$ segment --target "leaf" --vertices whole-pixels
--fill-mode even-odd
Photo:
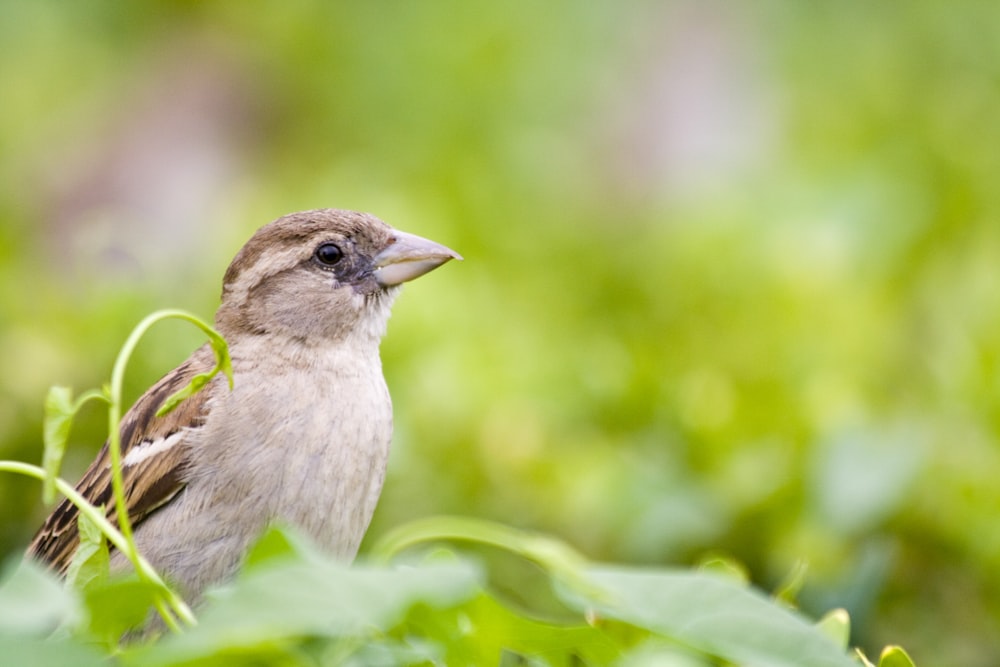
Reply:
[[[222,371],[228,379],[229,388],[233,389],[233,370],[228,345],[224,338],[213,329],[209,327],[202,327],[204,332],[208,335],[210,344],[216,357],[216,372]]]
[[[710,663],[702,656],[693,655],[691,651],[665,642],[661,639],[655,639],[643,643],[624,655],[621,660],[615,663],[619,667],[709,667]]]
[[[44,445],[43,458],[43,467],[47,473],[43,481],[43,501],[50,505],[56,498],[55,479],[58,475],[65,452],[74,417],[86,402],[97,399],[108,401],[107,391],[91,390],[83,394],[74,402],[72,398],[72,391],[69,387],[53,386],[49,391],[44,402],[43,441]]]
[[[0,636],[7,634],[45,636],[64,623],[72,623],[81,616],[79,602],[72,592],[68,591],[56,577],[35,561],[18,559],[8,561],[0,587]],[[3,664],[18,664],[7,661]]]
[[[270,526],[249,551],[244,561],[241,572],[245,573],[250,572],[262,565],[277,560],[299,558],[307,560],[310,556],[311,550],[309,545],[295,533],[293,529],[279,526]]]
[[[745,567],[737,561],[731,558],[724,556],[712,556],[701,561],[698,568],[701,572],[729,578],[735,583],[748,585],[750,577]]]
[[[774,594],[774,598],[779,601],[783,602],[790,606],[794,607],[798,596],[805,584],[808,570],[808,564],[803,560],[796,561],[791,570],[779,584]]]
[[[620,643],[606,627],[595,627],[582,624],[567,626],[543,622],[516,613],[485,593],[480,594],[456,609],[443,611],[420,606],[411,613],[402,631],[408,637],[417,636],[434,642],[446,652],[442,664],[495,664],[498,655],[505,650],[522,657],[544,660],[543,664],[560,665],[611,665],[620,654]]]
[[[96,582],[84,591],[84,603],[88,612],[88,624],[85,630],[88,635],[102,642],[110,648],[116,647],[124,633],[141,626],[150,620],[153,606],[158,593],[158,587],[132,574],[126,576],[112,577]]]
[[[58,475],[62,460],[64,456],[75,412],[72,399],[72,389],[61,386],[52,386],[44,401],[43,439],[44,447],[42,464],[47,476],[43,481],[43,501],[47,504],[54,502],[56,496],[55,479]]]
[[[915,664],[905,650],[898,646],[888,646],[883,651],[879,660],[878,667],[915,667]]]
[[[182,402],[202,389],[221,371],[226,375],[230,390],[233,386],[233,373],[227,345],[222,337],[210,329],[203,329],[209,336],[210,344],[216,356],[216,365],[211,371],[195,375],[188,384],[167,398],[156,412],[156,416],[160,417],[172,411]]]
[[[106,539],[98,526],[82,512],[78,514],[78,528],[81,542],[74,553],[66,574],[67,585],[74,589],[82,591],[93,585],[105,582],[109,576],[110,564],[109,550]]]
[[[834,609],[827,613],[816,623],[816,627],[839,646],[845,649],[849,647],[850,633],[850,618],[848,612],[843,609]]]
[[[623,621],[649,630],[711,655],[748,667],[854,667],[853,663],[837,645],[798,614],[774,603],[758,592],[724,578],[707,574],[676,572],[610,566],[590,569],[588,575],[593,584],[607,590],[608,598],[587,599],[564,589],[560,591],[566,602],[584,612],[596,612],[597,616]]]
[[[165,399],[157,411],[156,416],[161,417],[172,411],[182,402],[202,389],[218,372],[218,368],[214,368],[212,371],[195,375],[187,385]]]
[[[188,385],[166,398],[155,414],[159,417],[172,411],[182,402],[202,389],[221,371],[227,378],[229,389],[233,388],[233,370],[227,342],[218,332],[198,317],[186,312],[177,310],[160,310],[150,315],[141,322],[133,332],[123,351],[125,358],[130,354],[135,341],[153,324],[161,319],[176,318],[185,320],[195,325],[206,334],[217,362],[211,371],[194,376]]]
[[[49,667],[67,665],[75,667],[108,667],[107,658],[99,654],[91,647],[64,640],[45,640],[28,637],[8,637],[0,636],[0,654],[3,660],[3,664],[20,667]]]
[[[441,665],[445,664],[443,656],[444,651],[440,646],[408,636],[405,641],[396,641],[388,640],[367,642],[351,655],[349,664],[361,666],[376,665]]]
[[[154,649],[138,648],[128,653],[126,663],[146,666],[163,665],[284,645],[291,639],[303,637],[337,637],[363,635],[376,630],[385,631],[401,621],[412,607],[419,604],[434,608],[450,607],[470,598],[480,590],[478,570],[467,564],[458,565],[394,568],[350,567],[321,554],[313,547],[293,536],[284,543],[297,549],[294,557],[255,557],[253,566],[240,574],[236,582],[209,594],[210,602],[199,616],[199,624],[184,634],[165,638]],[[278,536],[270,535],[262,548],[265,554],[276,546],[278,554],[284,549]]]

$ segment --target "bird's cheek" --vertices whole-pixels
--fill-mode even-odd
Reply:
[[[364,296],[371,296],[384,290],[375,279],[372,273],[368,273],[353,281],[351,284],[354,292]]]

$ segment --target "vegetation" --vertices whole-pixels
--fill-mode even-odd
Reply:
[[[493,639],[467,643],[467,651],[507,648],[513,655],[446,653],[456,661],[557,660],[573,651],[597,664],[610,654],[638,664],[669,651],[675,663],[754,659],[674,634],[667,608],[603,607],[596,598],[545,585],[553,573],[500,550],[452,543],[461,557],[407,550],[394,558],[434,570],[412,580],[371,562],[381,543],[414,520],[444,514],[483,519],[564,541],[585,556],[582,579],[615,590],[627,604],[636,576],[658,576],[657,585],[723,581],[725,604],[759,604],[751,617],[811,626],[734,582],[686,567],[738,561],[758,588],[788,593],[812,619],[842,607],[852,618],[849,644],[877,657],[885,645],[903,644],[918,664],[992,665],[1000,651],[1000,544],[995,527],[1000,498],[997,276],[1000,264],[997,10],[988,3],[873,5],[767,2],[748,7],[698,2],[399,3],[294,3],[249,9],[239,3],[14,2],[0,6],[0,304],[0,459],[39,462],[43,398],[49,385],[95,386],[108,372],[120,341],[145,313],[167,306],[211,314],[225,264],[253,229],[288,211],[323,206],[362,209],[461,251],[468,261],[422,279],[400,298],[383,352],[398,423],[390,476],[364,553],[368,564],[330,578],[394,581],[400,595],[371,613],[370,635],[295,623],[264,639],[276,663],[327,659],[404,661],[456,649],[455,627],[492,627]],[[0,550],[10,558],[0,602],[22,589],[49,605],[50,615],[0,612],[0,654],[88,606],[31,569],[14,568],[43,511],[36,481],[0,474]],[[198,334],[169,323],[140,342],[123,386],[125,404],[199,344]],[[285,581],[319,558],[293,536],[268,536],[260,559],[230,595],[289,567]],[[104,413],[89,402],[76,419],[62,475],[75,480],[106,435]],[[196,630],[118,659],[209,660],[208,611]],[[66,650],[85,665],[75,639],[34,645],[57,665]],[[110,637],[120,620],[98,629],[83,615],[76,625],[85,635]],[[528,647],[512,637],[544,637]],[[360,646],[331,639],[363,636]]]

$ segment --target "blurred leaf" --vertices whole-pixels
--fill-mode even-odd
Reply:
[[[712,575],[611,567],[593,568],[589,574],[593,582],[609,592],[612,601],[586,600],[572,594],[565,595],[566,602],[584,611],[591,609],[600,617],[616,619],[637,625],[704,652],[749,667],[850,667],[853,663],[838,646],[799,615],[776,604],[753,590],[724,578]]]
[[[27,637],[8,637],[0,634],[0,654],[4,665],[20,667],[55,667],[59,666],[86,667],[108,667],[107,657],[102,655],[89,646],[77,644],[67,640],[44,640]]]
[[[915,667],[915,664],[905,650],[898,646],[888,646],[883,651],[880,656],[878,667]]]
[[[74,402],[72,398],[72,391],[69,387],[53,386],[49,390],[44,402],[43,439],[44,446],[43,457],[43,467],[46,471],[47,475],[43,483],[43,501],[48,504],[55,500],[56,492],[54,480],[58,475],[65,452],[74,417],[86,402],[96,399],[107,401],[106,393],[96,390],[87,391]]]
[[[412,521],[399,526],[383,536],[372,548],[371,557],[377,562],[386,561],[415,545],[443,541],[465,541],[499,548],[534,562],[544,569],[552,577],[568,585],[586,590],[593,595],[599,595],[599,591],[593,590],[583,573],[587,563],[586,559],[566,542],[550,536],[521,530],[492,521],[476,518],[452,516],[432,516]]]
[[[926,429],[914,423],[897,426],[891,429],[854,429],[829,438],[818,447],[813,464],[814,482],[811,487],[820,505],[824,519],[831,528],[852,534],[875,525],[896,510],[905,500],[907,491],[924,465],[926,457]]]
[[[66,585],[75,590],[85,590],[92,585],[101,583],[106,581],[109,575],[110,560],[108,545],[105,537],[98,526],[83,513],[79,513],[77,523],[80,536],[79,544],[73,555],[66,573]]]
[[[550,665],[609,664],[621,653],[619,638],[605,628],[580,624],[567,626],[542,622],[514,612],[489,595],[484,593],[454,609],[442,611],[422,606],[415,609],[402,628],[408,635],[424,637],[434,642],[445,654],[446,664],[488,664],[505,650],[522,657],[542,659]]]
[[[39,636],[46,635],[62,624],[72,625],[80,615],[79,602],[52,573],[33,560],[17,558],[8,559],[0,584],[0,634],[34,635]]]
[[[261,536],[248,552],[241,569],[241,573],[249,572],[264,564],[276,559],[287,559],[296,557],[307,558],[310,552],[307,544],[303,544],[292,529],[275,526],[270,526]]]
[[[443,660],[443,651],[441,647],[429,642],[412,637],[402,640],[375,640],[365,643],[348,658],[344,659],[337,656],[340,663],[352,667],[390,666],[405,665],[446,664]],[[339,664],[333,660],[322,664]]]
[[[71,427],[74,414],[71,388],[53,385],[49,390],[44,402],[43,440],[44,444],[43,465],[47,475],[43,485],[43,501],[48,504],[54,501],[56,494],[54,479],[58,475]]]
[[[774,594],[774,598],[793,607],[797,604],[797,598],[799,594],[806,582],[806,576],[808,572],[808,564],[803,560],[797,560],[790,571],[778,585]]]
[[[850,617],[846,610],[842,609],[834,609],[827,613],[816,623],[816,627],[839,646],[846,650],[849,646],[850,638]]]
[[[656,638],[643,643],[623,656],[619,661],[615,663],[618,667],[708,667],[712,664],[703,656],[694,655],[691,651],[675,645],[670,645],[660,638]]]
[[[351,567],[332,560],[310,547],[307,553],[297,553],[295,558],[256,559],[254,567],[242,574],[235,583],[209,594],[210,602],[199,616],[199,625],[184,634],[166,638],[153,649],[140,647],[128,654],[129,663],[140,665],[162,665],[278,646],[296,637],[335,637],[366,634],[376,630],[385,631],[402,620],[415,604],[436,608],[449,607],[472,597],[479,589],[479,573],[468,564],[458,565],[375,569],[366,567]],[[273,535],[266,542],[265,551],[280,541]]]
[[[729,578],[732,581],[744,584],[748,584],[750,579],[746,567],[734,559],[728,557],[718,556],[712,556],[701,561],[698,566],[699,571],[717,576]]]
[[[85,631],[86,635],[102,642],[109,648],[116,648],[124,633],[142,626],[152,618],[151,614],[158,590],[155,586],[131,574],[126,576],[117,576],[97,582],[86,589],[83,596],[88,615]]]

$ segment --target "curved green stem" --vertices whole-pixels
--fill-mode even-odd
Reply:
[[[75,505],[81,513],[98,526],[113,546],[123,553],[128,553],[128,544],[125,537],[107,518],[104,512],[87,501],[71,484],[60,478],[54,478],[56,489]],[[194,625],[196,620],[190,608],[163,580],[148,561],[136,552],[136,558],[133,562],[139,574],[159,589],[167,604],[182,621],[189,625]],[[13,472],[45,480],[47,471],[38,466],[16,461],[0,461],[0,471]],[[179,629],[173,615],[166,613],[163,620],[174,630]]]
[[[168,309],[154,312],[145,318],[135,327],[119,352],[113,368],[110,387],[109,428],[109,450],[111,461],[112,485],[118,522],[127,545],[123,552],[129,560],[137,564],[138,554],[134,545],[133,532],[124,491],[124,485],[121,461],[121,441],[120,426],[122,407],[122,390],[127,362],[142,336],[158,321],[169,318],[179,318],[194,324],[210,336],[213,348],[219,354],[219,343],[221,336],[198,318],[182,310]],[[221,358],[217,370],[225,365]],[[224,356],[228,363],[228,353]],[[225,344],[223,340],[222,345],[224,350]],[[228,373],[231,382],[231,372]]]
[[[225,372],[232,387],[232,371],[226,343],[219,333],[195,316],[181,310],[167,309],[154,312],[142,320],[133,330],[121,349],[114,364],[109,391],[110,397],[109,416],[109,439],[108,444],[111,463],[111,479],[117,517],[123,539],[123,546],[116,545],[133,565],[140,577],[170,592],[169,603],[171,607],[177,608],[173,600],[184,602],[166,586],[152,568],[142,566],[143,560],[136,548],[125,494],[121,458],[121,438],[120,425],[122,414],[122,398],[125,370],[128,360],[143,335],[156,323],[164,319],[175,318],[187,321],[195,325],[208,336],[217,359],[216,367],[202,381],[206,381],[220,371]],[[204,384],[181,391],[167,399],[171,407]],[[156,607],[169,625],[173,625],[171,616],[158,600]],[[185,621],[193,622],[193,616],[184,604],[185,612],[180,613]]]
[[[421,543],[444,541],[464,541],[488,545],[505,550],[537,563],[553,576],[575,588],[593,595],[602,595],[587,579],[585,574],[588,562],[585,557],[563,542],[549,537],[518,530],[505,525],[478,519],[447,516],[439,516],[416,520],[398,527],[385,534],[373,547],[370,556],[377,562],[387,562],[406,549]]]

